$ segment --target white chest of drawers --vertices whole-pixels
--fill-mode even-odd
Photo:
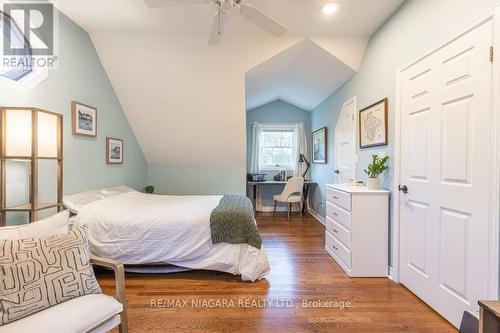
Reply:
[[[334,184],[330,184],[325,186],[327,191],[326,214],[325,249],[348,275],[352,277],[388,277],[388,219],[389,197],[390,192],[385,190],[372,190],[365,187]]]

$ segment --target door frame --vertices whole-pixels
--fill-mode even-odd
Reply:
[[[402,201],[398,187],[401,183],[401,113],[402,109],[401,102],[401,73],[423,59],[431,55],[480,25],[490,20],[493,22],[493,48],[496,53],[492,65],[492,103],[491,107],[492,117],[491,150],[492,162],[490,175],[492,180],[489,191],[491,209],[489,218],[488,263],[489,270],[488,275],[488,297],[492,299],[499,299],[499,255],[500,246],[499,242],[500,220],[500,94],[500,5],[495,5],[480,16],[472,20],[440,41],[433,47],[424,52],[396,70],[395,115],[395,140],[394,161],[393,208],[392,217],[394,230],[392,236],[392,265],[389,269],[389,277],[396,282],[400,283],[400,205]],[[485,57],[488,57],[488,50],[485,50]]]
[[[354,105],[354,143],[355,163],[355,167],[354,174],[356,177],[356,173],[358,161],[358,137],[359,133],[358,126],[358,119],[357,98],[358,97],[354,96],[345,101],[342,105],[341,111],[339,115],[339,120],[342,116],[342,114],[346,106],[347,105],[353,103]],[[338,124],[338,120],[335,127],[334,139],[334,143],[333,148],[335,156],[338,156],[337,155],[335,150],[336,146],[335,134],[337,129]],[[337,164],[336,157],[334,157],[334,169],[337,169],[336,162]]]

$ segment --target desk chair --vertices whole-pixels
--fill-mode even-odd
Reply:
[[[273,218],[275,217],[277,204],[278,202],[282,202],[287,203],[288,219],[290,219],[292,207],[292,205],[294,202],[300,215],[302,216],[302,210],[304,179],[303,177],[293,177],[288,180],[282,193],[273,196],[274,203]]]

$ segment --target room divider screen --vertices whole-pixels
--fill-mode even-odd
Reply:
[[[63,115],[37,108],[27,107],[0,107],[0,226],[29,223],[62,210],[63,158],[63,147],[62,143],[63,127]]]

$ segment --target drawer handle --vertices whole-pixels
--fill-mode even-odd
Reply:
[[[337,196],[333,196],[334,199],[338,199],[338,197]]]
[[[338,233],[338,229],[337,231],[334,227],[333,231],[334,233]]]
[[[337,216],[339,215],[335,212],[333,212],[334,217],[335,216]]]
[[[334,250],[338,250],[338,248],[334,245],[332,245],[332,246]]]

